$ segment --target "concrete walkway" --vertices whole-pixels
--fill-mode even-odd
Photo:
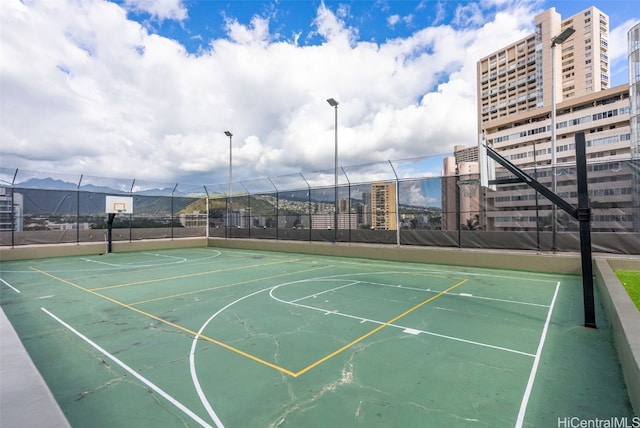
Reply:
[[[38,427],[65,428],[71,427],[42,377],[35,366],[1,307],[0,310],[0,427]]]

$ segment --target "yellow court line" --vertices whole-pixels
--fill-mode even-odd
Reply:
[[[288,272],[276,275],[243,281],[219,286],[197,290],[166,296],[130,303],[128,305],[134,306],[173,298],[215,290],[241,285],[247,284],[253,282],[262,281],[275,278],[307,272],[328,268],[334,266],[327,266],[325,267],[316,267],[299,271],[292,272]]]
[[[386,327],[428,303],[438,298],[459,286],[467,282],[469,278],[466,278],[461,281],[446,289],[418,304],[397,316],[382,324],[372,330],[331,353],[306,367],[298,372],[294,373],[294,377],[297,377],[305,373],[330,359],[356,344]]]
[[[374,334],[398,320],[413,312],[426,304],[436,299],[467,282],[467,278],[438,293],[382,324],[370,331],[304,368],[298,372],[294,372],[248,353],[217,340],[161,318],[132,306],[96,292],[95,289],[88,289],[79,285],[41,270],[34,267],[29,268],[46,276],[74,287],[88,293],[104,299],[122,307],[170,326],[196,337],[217,345],[266,366],[293,377],[299,377],[312,369],[334,357],[349,348]]]
[[[291,376],[295,378],[295,373],[289,370],[238,349],[224,343],[181,326],[136,308],[114,299],[96,292],[92,289],[88,289],[72,282],[33,267],[28,268],[56,280],[72,286],[83,291],[104,299],[122,307],[170,326],[201,339],[205,340],[259,363]]]
[[[270,263],[265,263],[257,265],[236,267],[237,268],[222,269],[186,274],[170,277],[164,277],[128,283],[114,285],[94,288],[91,290],[98,291],[119,288],[129,286],[146,284],[155,282],[159,282],[205,275],[223,272],[228,272],[236,270],[255,268],[279,264],[289,263],[292,260],[286,260]]]

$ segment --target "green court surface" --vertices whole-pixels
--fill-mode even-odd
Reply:
[[[357,427],[555,427],[566,418],[592,419],[634,418],[603,311],[597,301],[597,329],[583,328],[582,284],[579,276],[445,266],[269,252],[196,248],[5,262],[1,263],[1,305],[73,427]]]

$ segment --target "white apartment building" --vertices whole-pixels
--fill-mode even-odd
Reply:
[[[491,146],[516,165],[550,186],[553,105],[555,100],[556,110],[556,161],[559,168],[567,164],[565,176],[558,179],[557,193],[570,203],[576,203],[575,180],[567,178],[576,171],[571,165],[575,161],[574,140],[576,132],[585,132],[590,173],[590,193],[595,197],[604,196],[609,205],[620,208],[619,214],[593,209],[593,230],[633,229],[632,203],[635,182],[630,174],[618,171],[617,162],[631,159],[632,137],[630,115],[629,85],[609,87],[608,32],[608,17],[593,6],[568,18],[564,19],[552,8],[535,17],[536,32],[477,61],[478,132]],[[485,209],[480,220],[481,228],[489,230],[533,230],[547,227],[540,222],[550,215],[552,205],[544,198],[538,197],[533,190],[522,184],[498,186],[498,192],[486,192],[484,201]],[[444,163],[445,175],[471,171],[466,164],[471,158],[457,147],[454,165]],[[571,27],[575,31],[561,43],[555,37]],[[610,161],[598,165],[596,161]],[[446,196],[443,189],[443,202]]]
[[[558,164],[575,161],[574,148],[574,137],[576,132],[584,132],[587,143],[587,160],[620,160],[629,159],[631,155],[630,105],[628,85],[621,85],[616,87],[557,103],[556,111],[556,156]],[[487,142],[513,163],[522,168],[551,164],[551,107],[546,107],[485,123],[484,131]]]
[[[0,231],[23,231],[24,227],[23,213],[24,209],[23,195],[20,193],[13,193],[13,199],[11,193],[7,194],[7,189],[3,187],[0,187]]]
[[[553,101],[552,90],[555,86],[556,103],[564,101],[609,88],[608,34],[609,28],[607,16],[593,6],[583,11],[563,20],[553,7],[535,17],[536,32],[477,61],[478,129],[482,130],[489,123],[529,111],[551,106]],[[554,38],[569,27],[576,31],[561,44],[556,43],[553,49]]]
[[[632,196],[635,192],[632,177],[628,169],[621,168],[620,163],[631,159],[631,139],[629,93],[627,84],[560,103],[557,108],[557,193],[570,203],[575,204],[577,199],[575,177],[575,133],[581,132],[585,133],[587,158],[590,180],[589,189],[593,200],[606,200],[610,208],[615,205],[621,212],[612,215],[610,210],[593,207],[593,230],[598,231],[633,229],[633,218],[631,212]],[[550,144],[551,121],[548,108],[522,114],[516,117],[493,122],[486,131],[488,143],[493,145],[503,156],[551,188],[551,148]],[[487,204],[496,210],[487,213],[487,218],[483,219],[489,230],[533,230],[540,226],[538,219],[548,217],[551,211],[551,204],[544,198],[536,199],[536,192],[524,185],[498,186],[498,192],[487,192]],[[540,211],[533,211],[537,206]]]

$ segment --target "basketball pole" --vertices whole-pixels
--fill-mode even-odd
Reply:
[[[520,169],[489,146],[485,146],[487,156],[494,160],[517,177],[511,178],[492,180],[488,184],[524,183],[541,194],[558,207],[574,218],[579,221],[583,288],[584,318],[584,327],[596,328],[595,314],[594,291],[591,240],[591,212],[589,204],[586,157],[585,134],[581,132],[575,134],[576,170],[578,197],[578,207],[576,208]]]
[[[109,213],[108,216],[108,236],[107,253],[111,253],[112,251],[112,230],[113,224],[116,214],[114,213]]]
[[[591,212],[589,204],[587,171],[586,162],[586,145],[584,133],[578,133],[575,137],[576,165],[578,196],[577,221],[579,221],[583,286],[583,296],[585,319],[585,327],[596,328],[593,277],[591,234]]]

